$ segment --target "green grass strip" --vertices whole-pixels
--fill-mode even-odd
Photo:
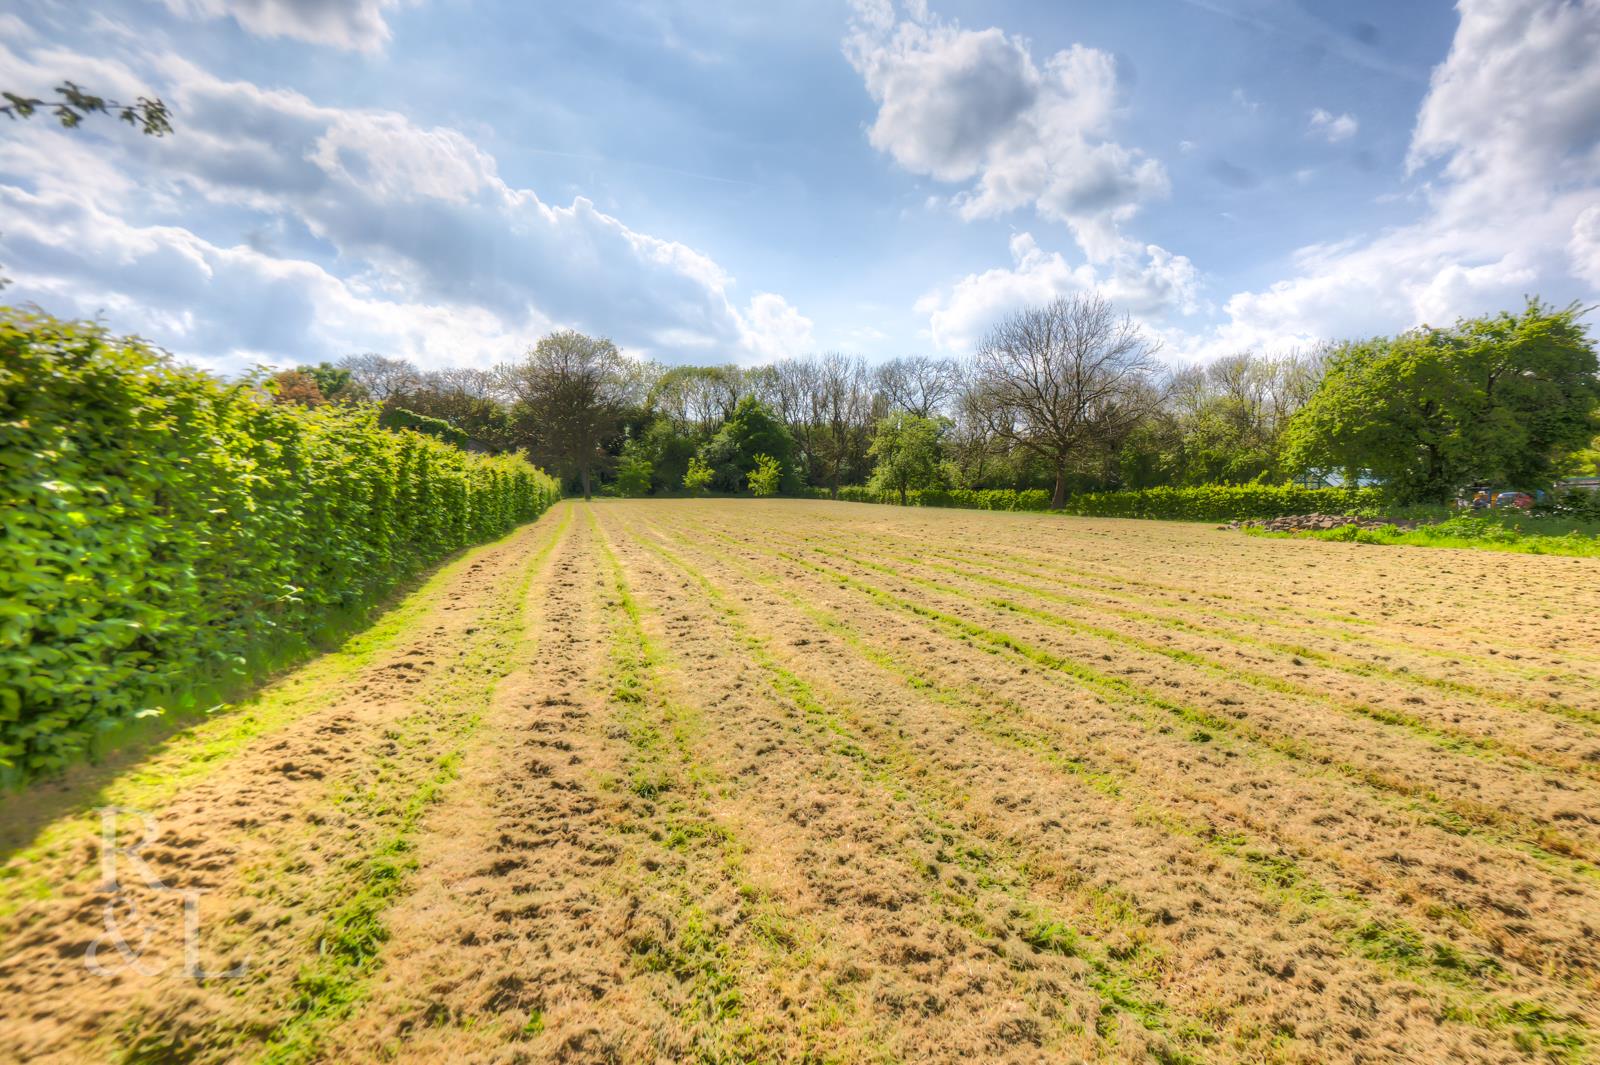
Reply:
[[[1329,542],[1341,542],[1374,545],[1464,549],[1569,557],[1600,557],[1600,537],[1584,534],[1575,530],[1564,535],[1541,534],[1516,531],[1500,526],[1491,535],[1457,535],[1428,526],[1406,531],[1393,527],[1378,529],[1363,529],[1353,525],[1334,529],[1305,531],[1301,533],[1272,531],[1251,527],[1240,530],[1249,535],[1265,538],[1303,538]]]
[[[30,867],[49,864],[52,857],[78,848],[101,831],[98,810],[106,806],[154,810],[226,766],[232,757],[256,740],[326,706],[323,697],[331,685],[352,676],[414,629],[417,619],[433,607],[445,590],[486,552],[500,548],[526,532],[526,527],[499,540],[470,550],[438,570],[426,582],[368,628],[279,681],[239,707],[221,707],[212,717],[167,740],[141,762],[90,788],[73,791],[62,812],[9,852],[7,864],[0,868],[0,921],[31,902],[52,897],[57,884],[29,871]],[[86,865],[73,880],[87,880],[99,871]]]
[[[288,1017],[272,1033],[257,1060],[262,1065],[295,1065],[318,1057],[325,1032],[336,1022],[350,1016],[370,991],[370,979],[381,964],[381,950],[389,935],[382,916],[406,890],[408,878],[417,868],[414,837],[423,816],[457,774],[472,737],[478,731],[496,685],[526,656],[515,653],[534,637],[525,623],[526,602],[536,571],[564,538],[572,519],[569,505],[547,543],[530,556],[507,600],[513,606],[493,618],[474,650],[439,695],[440,702],[463,704],[472,708],[455,715],[442,734],[424,736],[428,749],[442,741],[453,745],[433,761],[432,770],[402,796],[391,795],[377,785],[349,799],[365,817],[384,817],[399,808],[396,822],[372,850],[346,867],[353,873],[342,900],[326,922],[316,944],[317,958],[296,976]]]

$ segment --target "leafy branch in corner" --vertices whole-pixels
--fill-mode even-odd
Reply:
[[[169,110],[163,100],[140,97],[133,103],[125,104],[89,93],[73,82],[67,81],[56,88],[57,99],[44,99],[22,96],[8,91],[0,93],[6,102],[0,106],[0,112],[13,119],[26,119],[43,110],[53,114],[66,129],[77,128],[90,114],[112,114],[130,125],[138,127],[143,134],[159,137],[172,132]]]

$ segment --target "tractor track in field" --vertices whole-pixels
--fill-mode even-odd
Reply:
[[[0,1062],[1269,1061],[1588,1061],[1600,1040],[1600,608],[1595,561],[1252,539],[1199,526],[782,501],[562,502],[538,522],[456,559],[358,638],[117,769],[85,770],[8,803],[0,822]],[[199,963],[213,975],[191,978],[181,891],[199,892]],[[102,882],[103,825],[138,853],[119,852],[115,891]],[[1490,625],[1464,589],[1494,580],[1498,613]],[[108,945],[109,926],[128,932],[128,957]]]

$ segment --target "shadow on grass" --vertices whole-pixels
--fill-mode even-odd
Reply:
[[[9,873],[3,864],[35,843],[43,829],[59,819],[107,805],[110,786],[204,724],[248,710],[271,685],[323,655],[343,649],[383,623],[435,577],[482,544],[460,550],[408,578],[365,605],[347,608],[325,617],[315,632],[261,645],[252,652],[237,676],[201,675],[182,686],[152,696],[152,703],[168,708],[162,716],[122,722],[96,739],[85,759],[57,773],[25,781],[16,777],[0,780],[0,880]]]

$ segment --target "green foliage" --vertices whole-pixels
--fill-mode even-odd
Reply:
[[[1595,351],[1573,306],[1558,312],[1532,300],[1521,313],[1461,321],[1449,329],[1422,328],[1399,336],[1348,344],[1334,353],[1322,384],[1289,428],[1288,463],[1297,469],[1365,469],[1387,482],[1394,498],[1400,502],[1448,500],[1463,485],[1475,482],[1502,483],[1525,489],[1549,485],[1569,455],[1593,438],[1600,392]]]
[[[314,366],[300,366],[296,368],[298,372],[305,375],[313,380],[322,396],[328,401],[339,402],[352,402],[363,398],[358,387],[353,383],[351,369],[334,365],[324,361]]]
[[[898,412],[879,421],[868,454],[877,462],[869,486],[876,490],[896,492],[901,503],[905,505],[909,491],[934,488],[940,484],[940,437],[943,428],[939,420]]]
[[[1588,522],[1600,522],[1600,489],[1584,489],[1580,488],[1561,491],[1555,495],[1553,509],[1557,514]]]
[[[1383,495],[1374,488],[1308,488],[1292,485],[1250,485],[1213,485],[1186,487],[1160,487],[1134,492],[1101,492],[1078,495],[1067,502],[1066,512],[1086,516],[1144,518],[1201,521],[1225,521],[1309,513],[1345,513],[1358,508],[1378,505]]]
[[[781,471],[780,482],[784,491],[792,491],[800,485],[794,462],[794,442],[785,426],[766,406],[748,395],[739,401],[732,414],[712,438],[701,447],[697,457],[713,470],[712,486],[724,491],[736,492],[745,487],[748,476],[755,467],[758,454],[768,456],[778,463]]]
[[[1186,488],[1162,487],[1133,491],[1083,493],[1067,499],[1061,513],[1082,516],[1204,521],[1227,521],[1317,512],[1342,513],[1380,506],[1383,495],[1376,489],[1303,488],[1296,486],[1241,485],[1213,485]],[[1051,493],[1043,490],[977,489],[938,489],[907,492],[908,505],[1019,511],[1048,511]],[[898,503],[898,494],[865,487],[842,488],[839,498],[850,502]],[[815,489],[807,494],[824,499],[827,493]]]
[[[1014,511],[1043,511],[1049,508],[1051,492],[1044,490],[946,488],[942,489],[908,490],[903,505]],[[837,497],[841,501],[889,504],[902,503],[899,492],[869,486],[842,486]],[[812,498],[826,499],[832,497],[826,489],[810,488],[804,493]]]
[[[591,497],[594,474],[609,464],[613,440],[619,445],[626,414],[642,384],[639,364],[625,357],[612,341],[564,329],[543,337],[521,362],[499,368],[499,376],[516,399],[513,422],[518,443],[537,459],[566,474],[577,473],[585,499]]]
[[[682,487],[690,462],[695,456],[700,440],[696,435],[678,429],[669,418],[657,417],[650,420],[639,434],[628,442],[624,451],[650,462],[652,484],[657,492],[672,492]]]
[[[765,454],[754,455],[755,466],[747,476],[748,488],[753,495],[760,497],[776,495],[782,479],[782,468],[777,459]]]
[[[140,96],[130,105],[91,94],[69,80],[56,87],[57,98],[51,99],[36,98],[7,91],[0,94],[7,103],[0,105],[0,113],[14,120],[30,118],[40,110],[48,111],[67,129],[77,128],[87,116],[94,114],[113,115],[146,135],[160,137],[172,132],[169,110],[162,100]]]
[[[616,469],[615,491],[618,495],[631,497],[647,495],[651,491],[652,483],[653,465],[640,448],[634,446],[637,441],[630,441],[629,446],[625,447]]]
[[[465,434],[465,439],[496,452],[517,450],[510,409],[489,394],[490,374],[480,371],[456,370],[421,378],[421,383],[386,396],[382,403],[386,410],[397,408],[443,422]],[[325,394],[334,402],[357,402],[374,398],[353,375],[347,389]],[[420,423],[405,425],[425,432]],[[395,376],[404,372],[402,363]]]
[[[9,310],[0,312],[0,486],[7,523],[0,544],[0,777],[24,777],[60,769],[127,722],[186,707],[174,695],[223,679],[246,680],[264,652],[309,646],[329,618],[361,611],[406,578],[461,547],[495,537],[540,514],[556,497],[555,483],[520,458],[475,456],[419,433],[384,431],[370,409],[329,406],[314,409],[266,402],[256,381],[229,385],[97,326]]]
[[[1574,451],[1569,455],[1563,472],[1564,476],[1579,477],[1593,477],[1600,476],[1600,436],[1596,436],[1586,447]]]
[[[1240,353],[1173,372],[1167,383],[1163,404],[1122,439],[1112,464],[1120,487],[1141,488],[1168,485],[1275,483],[1285,480],[1282,459],[1285,430],[1291,418],[1312,394],[1322,374],[1323,350],[1279,356]]]
[[[1172,476],[1177,483],[1196,485],[1249,483],[1269,477],[1277,471],[1271,440],[1264,439],[1257,431],[1248,405],[1231,396],[1210,396],[1184,412],[1176,427],[1177,439],[1170,444],[1164,457],[1172,468]],[[1120,457],[1126,460],[1137,445],[1130,440]]]
[[[684,488],[694,494],[704,494],[710,486],[714,477],[714,470],[697,456],[689,460],[683,483]]]
[[[419,413],[401,407],[387,407],[379,414],[378,423],[383,428],[394,430],[407,429],[434,437],[458,447],[464,447],[470,440],[469,435],[443,419]]]

